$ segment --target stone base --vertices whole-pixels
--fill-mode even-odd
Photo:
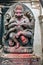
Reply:
[[[5,56],[1,57],[1,60],[0,58],[1,65],[40,65],[40,58],[37,57],[31,54],[5,54]]]
[[[32,53],[33,51],[32,47],[22,47],[20,46],[19,48],[15,49],[15,47],[10,47],[4,46],[3,50],[5,51],[3,52],[14,53]]]

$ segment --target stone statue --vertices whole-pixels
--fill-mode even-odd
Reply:
[[[31,44],[30,39],[31,41],[32,35],[33,37],[33,32],[31,23],[29,19],[26,15],[27,15],[27,12],[25,16],[24,14],[24,10],[22,5],[19,4],[15,6],[14,12],[14,16],[12,18],[7,14],[8,17],[6,19],[7,22],[5,24],[6,32],[4,37],[6,41],[7,39],[8,41],[8,43],[10,47],[14,46],[16,49],[19,48],[20,45],[26,46],[27,45],[28,47],[29,43],[30,42]],[[21,45],[21,43],[22,43],[22,44]]]

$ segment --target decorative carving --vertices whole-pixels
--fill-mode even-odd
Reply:
[[[5,32],[3,38],[4,38],[4,42],[7,44],[4,45],[8,44],[8,46],[12,48],[13,46],[16,50],[17,49],[22,46],[25,47],[27,47],[33,45],[33,41],[34,31],[34,17],[31,11],[30,13],[29,11],[27,12],[28,11],[24,12],[25,10],[23,9],[25,9],[22,5],[21,3],[17,3],[15,6],[15,8],[13,10],[14,16],[10,16],[8,12],[6,14],[5,21],[5,25],[4,23],[5,27]],[[6,41],[7,42],[5,42],[5,41]]]

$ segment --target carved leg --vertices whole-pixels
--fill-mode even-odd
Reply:
[[[15,49],[19,48],[20,44],[15,37],[14,40],[15,44],[16,42]]]
[[[9,37],[12,38],[10,39],[14,41],[12,42],[13,41],[9,41],[9,44],[13,45],[16,49],[19,48],[19,43],[15,36],[16,36],[15,33],[11,32],[13,33],[10,33]]]

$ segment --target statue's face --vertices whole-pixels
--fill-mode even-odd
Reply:
[[[15,12],[15,16],[20,17],[23,15],[23,14],[22,10],[16,10]]]
[[[19,18],[19,17],[23,16],[23,7],[21,5],[17,5],[15,8],[15,16]]]

